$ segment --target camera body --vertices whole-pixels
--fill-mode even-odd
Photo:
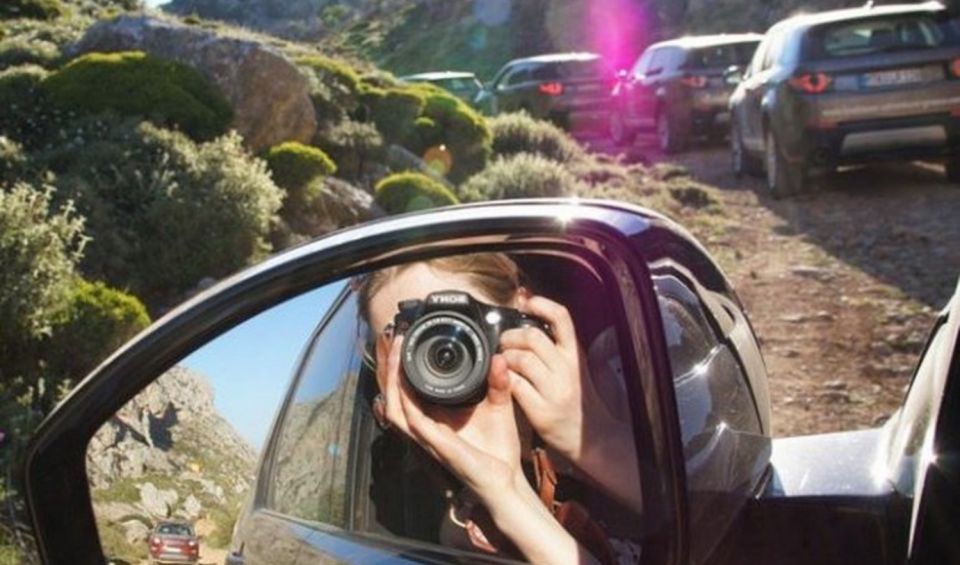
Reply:
[[[450,290],[431,293],[425,300],[409,300],[398,303],[399,311],[394,320],[395,330],[405,335],[401,356],[401,361],[406,379],[419,397],[431,403],[452,406],[463,406],[477,403],[485,397],[491,357],[499,350],[499,335],[506,330],[523,327],[536,327],[553,338],[548,324],[540,318],[526,314],[512,308],[501,307],[481,302],[466,292]]]

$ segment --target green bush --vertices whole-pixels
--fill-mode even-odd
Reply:
[[[0,19],[25,18],[48,20],[56,18],[64,14],[65,10],[62,4],[59,0],[4,0],[0,5]]]
[[[286,142],[267,149],[264,158],[276,184],[290,193],[299,191],[316,178],[333,175],[336,171],[336,165],[330,157],[320,149],[295,142]]]
[[[352,67],[341,61],[321,56],[312,55],[294,59],[308,80],[311,98],[313,102],[318,122],[322,124],[336,123],[345,119],[356,110],[358,103],[358,94],[360,87],[360,79]]]
[[[20,182],[8,190],[0,190],[0,265],[4,265],[0,272],[0,372],[16,370],[15,355],[22,354],[22,344],[48,334],[56,316],[67,304],[76,266],[81,257],[85,241],[83,234],[84,223],[69,203],[56,212],[51,205],[52,189],[41,190]]]
[[[46,342],[41,356],[45,359],[47,367],[53,374],[76,381],[94,368],[111,353],[149,324],[150,319],[142,302],[133,296],[111,288],[100,282],[89,282],[79,278],[73,286],[67,307],[59,313],[53,327],[50,339]]]
[[[0,70],[19,65],[33,64],[48,68],[56,67],[61,59],[61,52],[57,45],[52,42],[23,36],[18,36],[0,40]]]
[[[59,155],[56,160],[62,193],[74,198],[87,219],[92,241],[82,267],[91,277],[130,289],[152,308],[168,305],[206,277],[220,278],[262,257],[269,249],[266,239],[281,203],[282,191],[273,183],[263,161],[251,157],[242,147],[240,137],[233,133],[200,145],[179,133],[162,130],[146,122],[137,126],[118,124],[99,136],[81,141],[74,152]]]
[[[410,89],[398,88],[385,89],[371,88],[365,90],[361,97],[362,102],[370,109],[370,118],[388,143],[393,143],[405,146],[418,146],[416,135],[416,122],[420,117],[426,105],[426,98],[420,93]]]
[[[441,206],[457,204],[459,199],[445,185],[430,177],[420,173],[407,172],[390,175],[378,182],[375,188],[375,200],[388,214],[394,214],[420,210]]]
[[[576,194],[584,188],[583,183],[570,173],[563,165],[540,156],[522,153],[511,157],[498,159],[481,172],[473,176],[460,187],[461,198],[465,201],[482,201],[521,198],[548,197],[558,197]]]
[[[232,110],[222,95],[195,70],[183,64],[153,57],[141,52],[105,53],[93,53],[81,56],[47,77],[42,84],[53,102],[61,109],[92,114],[109,111],[126,116],[142,116],[162,126],[179,128],[195,139],[207,140],[225,132],[232,116]]]
[[[6,184],[22,178],[26,172],[27,164],[27,158],[21,145],[15,141],[0,134],[0,190]]]
[[[49,106],[44,92],[40,85],[49,72],[37,66],[30,65],[7,69],[0,72],[0,134],[8,137],[30,148],[41,145],[56,128],[62,120],[63,114]]]
[[[487,119],[493,138],[492,146],[494,155],[504,157],[522,153],[536,154],[563,163],[567,163],[584,159],[585,153],[581,146],[568,134],[550,122],[535,119],[525,113],[510,113]]]
[[[370,124],[346,120],[337,124],[319,129],[312,143],[317,146],[330,156],[337,165],[339,176],[349,179],[360,179],[368,166],[382,159],[384,151],[383,139],[377,129]]]

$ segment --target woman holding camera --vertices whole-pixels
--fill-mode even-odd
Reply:
[[[523,471],[534,433],[555,453],[612,496],[638,513],[641,508],[634,444],[630,424],[605,402],[587,371],[586,355],[578,342],[573,322],[566,308],[543,297],[533,296],[521,285],[518,266],[505,255],[492,253],[444,258],[391,268],[369,276],[360,291],[361,314],[378,334],[376,345],[378,398],[373,407],[379,419],[415,441],[461,481],[472,492],[489,515],[489,520],[466,521],[464,526],[473,546],[494,550],[492,534],[502,535],[531,562],[546,564],[612,562],[611,553],[593,543],[589,550],[560,523],[567,518],[544,497],[544,487],[535,492]],[[402,377],[401,349],[404,336],[394,334],[392,323],[400,302],[447,290],[463,291],[482,302],[515,309],[543,320],[551,328],[552,336],[532,327],[510,329],[500,334],[500,352],[490,359],[486,394],[475,406],[450,408],[421,401]],[[550,465],[546,458],[537,464],[538,470]]]

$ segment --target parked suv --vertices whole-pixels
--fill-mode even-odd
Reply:
[[[565,127],[580,117],[590,119],[603,110],[607,103],[609,89],[614,79],[612,71],[599,55],[591,53],[563,53],[543,55],[514,60],[506,64],[478,97],[476,105],[490,115],[507,112],[524,111],[537,118],[548,119]]]
[[[196,564],[199,558],[199,540],[190,524],[176,521],[162,521],[157,524],[148,538],[149,555],[151,564],[166,564],[170,563],[183,564]]]
[[[631,144],[642,129],[656,131],[661,149],[668,153],[682,150],[693,135],[700,134],[725,135],[728,122],[728,101],[734,87],[725,82],[724,73],[731,67],[741,67],[748,64],[762,36],[754,34],[688,37],[653,44],[644,51],[630,71],[621,71],[612,93],[614,103],[609,118],[609,132],[614,142],[619,145]]]
[[[768,189],[777,197],[800,192],[808,187],[813,176],[843,165],[893,159],[944,158],[948,179],[960,183],[960,49],[960,29],[940,3],[857,8],[791,18],[770,28],[731,100],[733,126],[731,140],[733,169],[738,173],[766,171]]]

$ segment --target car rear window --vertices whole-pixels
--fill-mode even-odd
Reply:
[[[603,61],[599,59],[585,61],[569,61],[558,63],[546,64],[536,69],[533,74],[534,80],[590,79],[596,79],[609,78],[612,74]]]
[[[746,42],[693,49],[688,54],[684,66],[689,69],[703,69],[714,68],[725,69],[733,65],[742,66],[749,64],[757,47],[759,42]]]
[[[958,35],[955,25],[944,19],[925,14],[916,14],[891,17],[873,18],[828,25],[814,30],[810,35],[806,47],[806,59],[815,60],[862,56],[902,51],[934,48],[949,45],[958,45]]]
[[[163,524],[158,527],[157,531],[159,534],[183,536],[192,536],[192,532],[189,526],[172,524]]]

